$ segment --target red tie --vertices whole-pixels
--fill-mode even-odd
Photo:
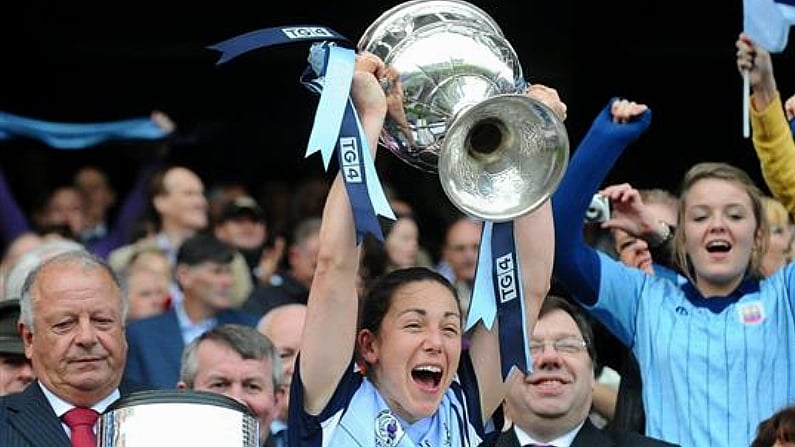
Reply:
[[[62,419],[70,429],[71,433],[71,443],[72,447],[96,447],[96,436],[93,429],[99,415],[97,412],[91,409],[76,407],[66,412],[62,417]]]

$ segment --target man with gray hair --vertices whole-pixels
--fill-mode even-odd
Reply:
[[[127,349],[124,333],[124,324],[127,307],[116,277],[105,262],[84,250],[75,250],[60,254],[46,260],[32,270],[24,283],[21,293],[19,329],[23,339],[25,355],[31,362],[37,379],[21,393],[0,397],[0,445],[7,447],[77,447],[96,445],[95,425],[99,415],[120,396],[119,388],[124,368]]]
[[[21,290],[26,279],[31,271],[45,260],[67,251],[80,250],[85,250],[84,246],[77,242],[69,239],[50,239],[43,242],[39,245],[23,254],[16,259],[14,263],[10,265],[3,282],[3,299],[19,299],[21,295]]]
[[[244,403],[256,417],[260,425],[260,444],[264,447],[283,447],[284,444],[270,436],[269,427],[277,409],[277,403],[281,398],[282,369],[279,356],[272,342],[254,328],[235,324],[223,324],[204,333],[187,345],[182,355],[180,378],[176,388],[207,391],[222,394]]]

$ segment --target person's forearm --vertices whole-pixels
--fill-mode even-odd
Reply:
[[[356,343],[356,327],[359,301],[356,286],[359,263],[359,252],[354,217],[347,191],[340,171],[336,177],[330,189],[323,211],[319,237],[319,248],[316,268],[310,291],[301,347],[300,365],[301,379],[305,391],[303,404],[308,413],[317,414],[327,405],[341,377],[349,367]],[[384,118],[385,110],[383,99],[374,94],[377,83],[372,73],[356,72],[351,96],[359,99],[357,112],[367,141],[373,154]]]
[[[514,228],[520,262],[523,296],[525,301],[527,329],[531,331],[536,321],[543,300],[550,288],[555,248],[554,227],[551,203],[547,199],[540,207],[531,213],[516,219]]]

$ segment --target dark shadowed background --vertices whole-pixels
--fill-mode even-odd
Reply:
[[[284,25],[309,24],[326,25],[354,40],[382,13],[399,1],[351,2],[309,0],[302,2],[208,2],[180,7],[153,3],[111,3],[96,9],[66,1],[53,5],[17,6],[0,20],[3,61],[0,71],[5,91],[0,96],[0,110],[33,118],[62,122],[107,121],[145,115],[156,109],[168,113],[177,123],[184,140],[174,146],[170,157],[197,170],[208,183],[232,179],[254,187],[271,178],[292,184],[305,177],[323,174],[319,156],[303,158],[317,99],[297,82],[306,64],[308,43],[257,50],[220,67],[215,65],[218,54],[206,46],[255,29]],[[498,22],[520,57],[527,79],[556,87],[569,108],[567,126],[574,149],[595,115],[615,95],[650,104],[654,114],[651,130],[619,161],[609,181],[628,181],[640,187],[660,186],[674,191],[682,174],[692,163],[706,159],[732,162],[745,168],[763,185],[750,141],[741,137],[741,79],[736,70],[734,42],[742,25],[742,1],[720,2],[720,12],[709,2],[641,2],[622,0],[608,2],[475,0]],[[109,169],[115,186],[123,191],[133,179],[135,155],[111,145],[78,153],[50,149],[32,141],[0,141],[0,161],[21,201],[29,207],[37,193],[67,179],[76,167],[91,160]],[[381,176],[426,216],[424,231],[432,238],[438,234],[438,200],[444,201],[435,178],[402,164],[386,152],[378,160]],[[793,49],[773,57],[783,97],[795,92]]]

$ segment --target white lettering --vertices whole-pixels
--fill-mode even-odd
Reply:
[[[341,151],[342,167],[344,177],[348,183],[360,183],[363,181],[362,174],[362,168],[360,162],[357,142],[356,138],[350,137],[341,137],[339,140],[339,146]]]
[[[514,262],[512,253],[509,253],[497,258],[495,261],[499,299],[501,303],[504,303],[512,300],[518,296],[516,288],[514,273]]]
[[[282,31],[288,38],[293,39],[303,39],[319,37],[332,37],[332,34],[327,29],[320,27],[294,27],[292,28],[283,28]]]
[[[348,183],[361,183],[363,180],[361,174],[361,169],[357,166],[347,166],[343,168],[344,177]]]

